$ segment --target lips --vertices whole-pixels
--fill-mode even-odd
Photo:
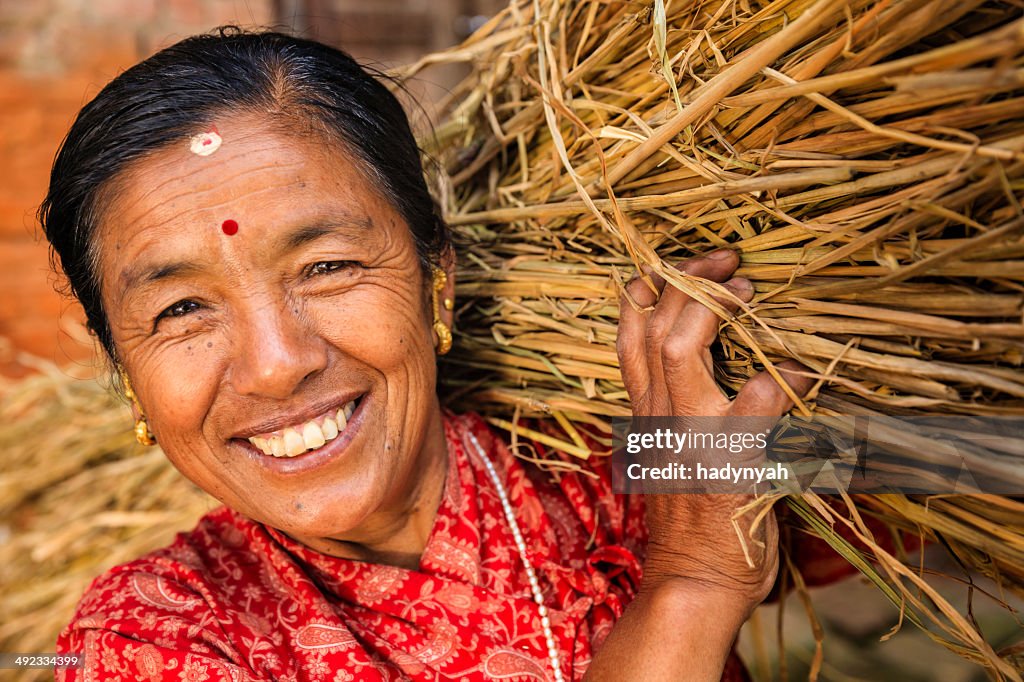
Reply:
[[[312,419],[271,432],[252,436],[247,439],[254,447],[265,455],[281,458],[291,458],[322,447],[340,437],[348,427],[349,421],[358,404],[358,398],[333,409]]]

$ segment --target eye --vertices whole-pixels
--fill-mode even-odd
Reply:
[[[323,261],[312,264],[306,269],[307,276],[315,276],[324,275],[344,270],[358,265],[353,261]]]
[[[194,301],[185,299],[177,302],[165,309],[157,316],[156,320],[158,323],[161,319],[175,317],[181,317],[193,312],[201,306]]]

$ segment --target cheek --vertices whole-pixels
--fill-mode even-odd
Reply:
[[[176,444],[185,444],[194,450],[196,441],[202,439],[204,421],[217,392],[222,361],[215,342],[203,340],[194,344],[154,354],[141,360],[134,371],[144,382],[140,392],[150,425],[162,443],[174,450]]]
[[[332,301],[320,302],[308,309],[325,339],[349,355],[383,372],[398,366],[434,361],[433,339],[429,312],[423,302],[415,295],[390,293],[384,297],[378,292],[367,292],[361,293],[353,292],[349,295]]]

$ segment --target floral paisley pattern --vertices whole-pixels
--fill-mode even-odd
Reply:
[[[321,649],[329,649],[334,650],[355,645],[356,641],[352,634],[347,628],[329,625],[311,624],[303,626],[296,631],[294,640],[297,647],[308,650]]]
[[[562,474],[557,484],[535,466],[520,463],[477,415],[444,415],[450,463],[446,491],[417,571],[321,555],[281,533],[222,507],[205,516],[192,532],[180,534],[171,546],[115,568],[94,581],[81,600],[75,616],[58,640],[58,651],[85,653],[84,668],[57,670],[59,681],[166,680],[205,682],[263,680],[325,682],[356,680],[504,680],[522,682],[552,679],[540,617],[498,497],[482,464],[466,448],[465,433],[474,432],[502,477],[529,546],[528,558],[538,574],[566,678],[580,680],[592,656],[594,643],[602,641],[633,596],[641,576],[642,550],[646,541],[641,498],[611,495],[610,473],[601,462],[590,468],[593,476]],[[731,664],[726,680],[746,679],[739,666]]]

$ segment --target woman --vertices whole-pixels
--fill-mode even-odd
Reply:
[[[731,651],[739,627],[773,584],[777,563],[775,522],[761,530],[764,552],[747,565],[728,518],[742,499],[726,496],[665,496],[642,499],[613,496],[606,470],[595,464],[596,478],[567,474],[557,483],[517,461],[478,416],[444,413],[436,395],[436,356],[451,344],[454,254],[423,180],[417,148],[400,105],[386,89],[336,49],[274,33],[223,33],[187,39],[123,73],[82,110],[57,156],[40,220],[73,290],[131,399],[141,442],[158,442],[179,471],[224,504],[168,547],[110,571],[92,584],[58,643],[59,651],[85,653],[85,668],[58,671],[62,679],[305,680],[400,679],[744,679]],[[791,405],[770,376],[757,376],[731,401],[715,386],[708,349],[718,329],[715,314],[653,277],[626,287],[637,308],[623,302],[618,347],[624,378],[637,415],[779,415]],[[738,258],[723,250],[680,266],[689,273],[723,283],[739,299],[750,299],[750,282],[731,276]],[[791,373],[794,389],[805,390],[806,381]]]

